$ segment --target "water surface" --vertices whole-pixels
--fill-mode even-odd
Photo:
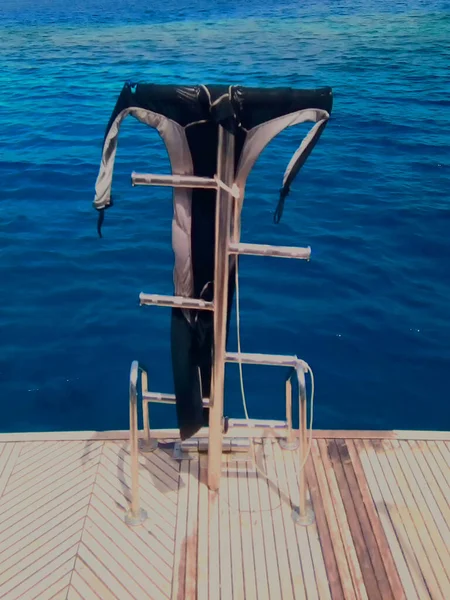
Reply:
[[[448,2],[321,2],[308,3],[247,1],[145,3],[141,1],[9,0],[0,7],[0,359],[1,431],[124,429],[128,426],[127,379],[132,359],[149,364],[151,389],[172,392],[169,339],[170,309],[138,307],[139,291],[171,294],[173,257],[170,244],[171,192],[130,187],[130,171],[169,172],[167,154],[157,134],[129,118],[122,127],[114,179],[115,205],[107,214],[103,239],[96,238],[96,214],[91,205],[105,127],[125,79],[165,83],[216,83],[302,87],[333,86],[335,98],[332,120],[291,191],[281,224],[274,226],[272,217],[284,169],[306,129],[300,127],[284,133],[265,150],[250,177],[243,217],[243,241],[313,247],[311,263],[245,257],[241,262],[242,344],[245,351],[296,353],[310,363],[316,375],[315,427],[324,428],[357,428],[450,429],[449,377],[450,367],[450,76],[450,12]],[[276,368],[244,367],[249,412],[256,417],[283,418],[284,373]],[[236,367],[227,367],[227,415],[242,416]],[[151,407],[152,424],[159,427],[176,425],[173,407]],[[236,349],[234,325],[228,348]]]

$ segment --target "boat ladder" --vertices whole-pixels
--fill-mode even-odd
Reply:
[[[192,449],[208,453],[208,488],[215,491],[219,489],[222,467],[222,452],[227,451],[237,452],[248,449],[251,439],[265,437],[269,432],[272,437],[280,438],[280,443],[285,450],[298,450],[299,507],[293,511],[293,517],[297,524],[307,525],[313,522],[314,518],[307,496],[304,464],[307,450],[307,403],[305,374],[308,370],[306,362],[294,356],[226,352],[226,329],[230,257],[234,255],[255,255],[309,260],[312,250],[308,247],[302,248],[243,243],[238,241],[237,218],[232,221],[232,212],[237,203],[234,181],[234,135],[219,124],[217,159],[217,175],[213,178],[177,175],[132,174],[132,185],[142,185],[216,189],[216,199],[214,289],[214,300],[210,302],[201,299],[140,293],[140,305],[214,311],[214,338],[211,399],[203,399],[204,406],[209,408],[209,427],[201,429],[194,438],[178,443],[177,448],[179,458],[185,458]],[[225,365],[226,363],[251,364],[291,367],[290,375],[286,382],[286,421],[268,421],[252,420],[251,425],[244,419],[223,419]],[[146,512],[140,507],[139,494],[139,450],[149,452],[158,448],[158,442],[150,430],[149,402],[175,404],[175,395],[159,393],[148,390],[148,369],[134,360],[130,374],[130,425],[132,489],[132,502],[124,520],[130,525],[140,524],[146,517]],[[298,383],[299,393],[299,431],[295,431],[292,426],[292,378],[295,374]],[[140,376],[144,428],[141,441],[138,429],[137,401]]]

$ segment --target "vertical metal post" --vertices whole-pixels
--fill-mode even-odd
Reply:
[[[299,369],[300,373],[299,378],[300,397],[299,418],[299,466],[303,466],[299,474],[299,513],[301,518],[306,517],[306,486],[305,469],[303,463],[305,459],[307,448],[307,433],[306,429],[307,411],[306,400],[305,379],[303,369]]]
[[[291,444],[293,441],[292,420],[292,387],[291,380],[287,378],[286,385],[286,415],[287,427],[288,427],[287,431],[287,435],[286,442]]]
[[[279,443],[282,448],[286,450],[294,450],[298,448],[299,443],[297,439],[295,438],[292,426],[292,390],[291,375],[286,381],[286,414],[287,432],[287,436],[285,439],[281,438]]]
[[[137,384],[139,368],[137,361],[133,361],[130,372],[130,434],[131,474],[131,504],[130,508],[125,515],[125,522],[129,525],[137,525],[143,522],[147,517],[146,511],[140,508],[139,489],[139,468],[138,445],[138,429],[137,406]]]
[[[143,415],[144,441],[144,444],[150,444],[150,434],[149,417],[149,413],[148,402],[143,399],[142,403]],[[148,375],[146,371],[142,371],[141,376],[141,384],[142,394],[148,390]]]
[[[224,388],[227,308],[228,301],[229,251],[232,201],[231,193],[219,186],[216,199],[214,288],[214,346],[212,388],[209,421],[208,481],[208,488],[214,491],[219,489],[222,465],[222,432]],[[231,188],[234,181],[234,135],[219,125],[218,138],[217,167],[218,179]]]
[[[155,439],[151,439],[150,432],[149,401],[143,397],[142,402],[143,419],[144,437],[142,441],[141,439],[140,449],[145,452],[152,452],[158,448],[158,441]],[[141,380],[142,394],[144,397],[144,393],[148,392],[148,374],[146,370],[141,370]]]
[[[299,448],[298,457],[299,471],[298,475],[299,487],[299,508],[293,510],[293,517],[295,522],[300,525],[311,525],[314,521],[314,514],[311,507],[307,501],[307,490],[305,470],[306,465],[305,460],[308,442],[307,437],[307,405],[306,390],[305,375],[303,367],[301,365],[296,368],[299,388]]]
[[[150,432],[149,415],[149,411],[148,402],[144,399],[142,403],[143,415],[143,424],[144,432],[143,447],[146,446],[150,445]]]

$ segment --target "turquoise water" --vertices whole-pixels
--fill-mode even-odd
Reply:
[[[335,99],[331,122],[288,197],[282,223],[274,226],[272,218],[284,169],[305,130],[300,127],[284,133],[263,153],[249,180],[243,218],[243,241],[313,247],[311,263],[245,257],[241,263],[242,344],[245,351],[296,353],[312,365],[316,378],[315,426],[322,428],[362,428],[449,429],[450,425],[449,379],[450,367],[450,5],[446,2],[318,2],[303,7],[291,2],[163,2],[159,7],[140,1],[7,0],[0,5],[0,359],[1,431],[124,429],[128,424],[127,377],[133,358],[149,364],[151,389],[172,392],[169,338],[170,309],[138,307],[139,291],[171,294],[173,257],[170,244],[170,191],[130,188],[130,171],[169,172],[168,158],[158,136],[130,118],[122,128],[113,187],[117,203],[106,215],[103,240],[97,239],[93,194],[105,126],[125,79],[168,83],[226,83],[267,86],[333,86]],[[283,418],[283,372],[276,369],[243,368],[250,414],[258,417]],[[227,415],[242,416],[236,367],[227,367]],[[175,426],[174,408],[151,406],[153,426]],[[229,349],[237,348],[232,327]]]

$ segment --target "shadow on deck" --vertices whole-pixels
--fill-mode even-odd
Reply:
[[[206,456],[180,462],[173,459],[170,445],[161,444],[156,452],[140,455],[141,503],[150,517],[134,529],[125,525],[123,517],[130,503],[130,454],[126,434],[76,434],[0,435],[0,598],[5,600],[62,599],[128,600],[163,599],[322,599],[446,599],[450,597],[450,485],[450,434],[421,435],[386,432],[330,432],[317,432],[306,469],[309,497],[315,512],[315,523],[307,528],[295,525],[290,514],[299,501],[295,453],[282,450],[275,439],[256,440],[257,464],[267,477],[261,476],[250,460],[237,461],[224,454],[220,492],[210,492],[206,485]]]

